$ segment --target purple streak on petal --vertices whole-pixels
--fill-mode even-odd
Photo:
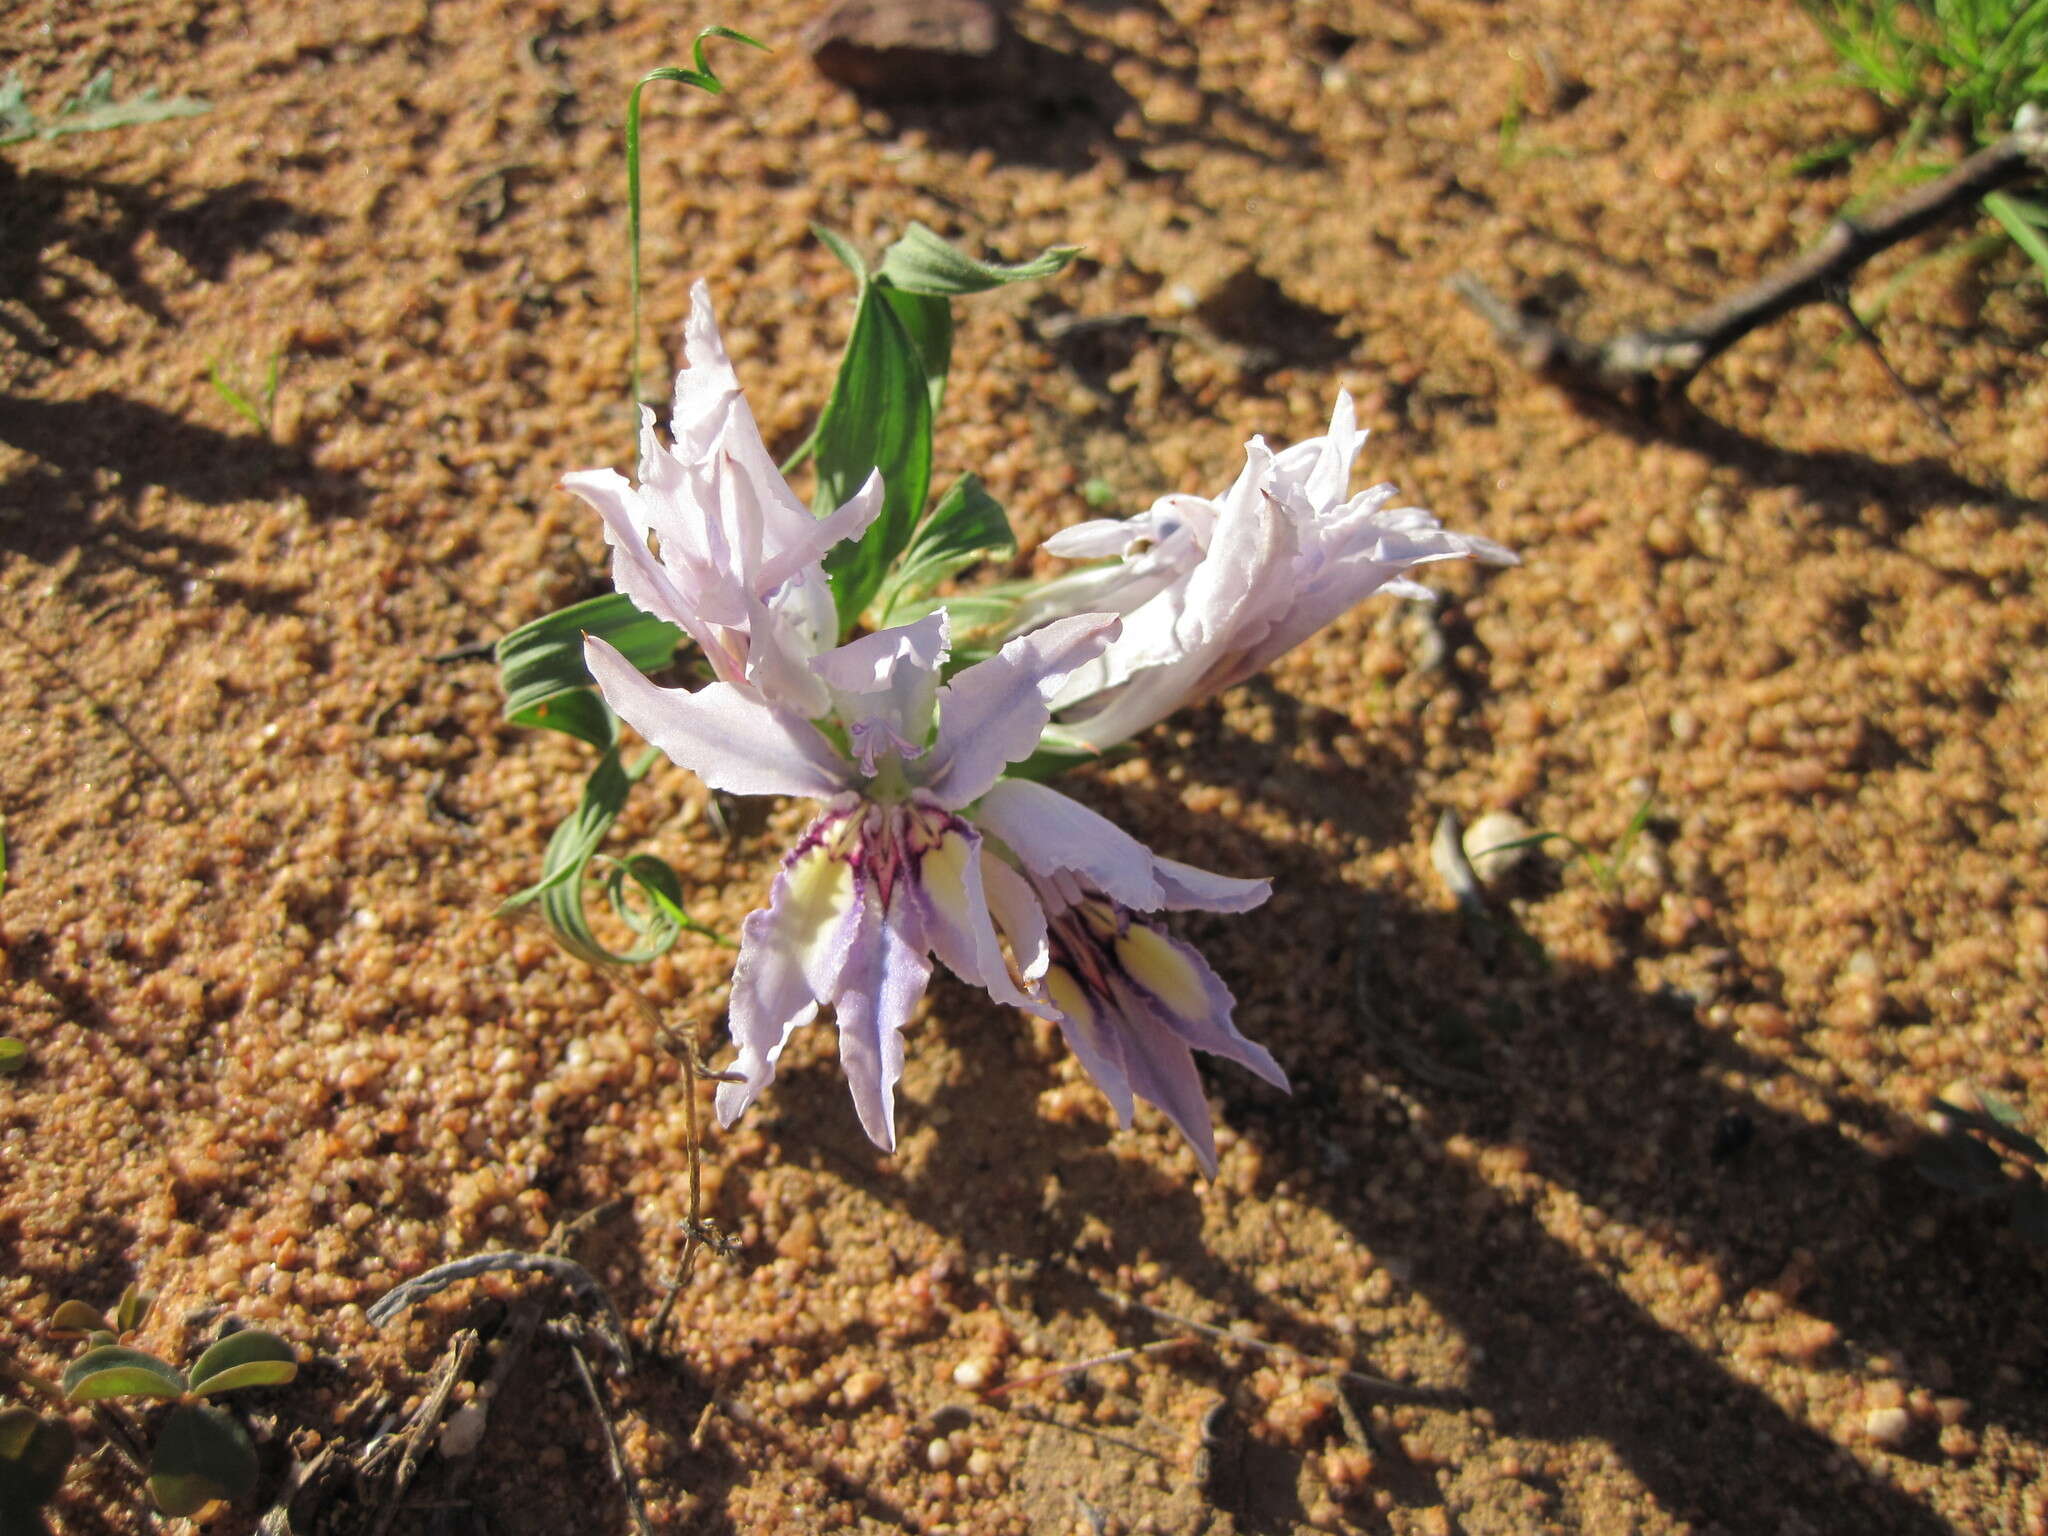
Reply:
[[[939,693],[939,731],[922,768],[923,784],[942,805],[955,810],[984,795],[1007,765],[1031,755],[1050,717],[1049,703],[1068,673],[1099,655],[1120,631],[1121,621],[1116,615],[1085,614],[1055,621],[1006,643],[996,655],[962,671]]]
[[[1025,867],[1041,875],[1073,870],[1124,907],[1153,911],[1164,903],[1164,893],[1155,872],[1155,857],[1146,847],[1110,821],[1055,790],[1027,780],[1003,780],[982,797],[973,814],[978,825],[1004,840]]]
[[[1234,913],[1249,911],[1264,903],[1271,894],[1271,880],[1266,878],[1243,879],[1210,872],[1177,861],[1155,856],[1153,870],[1164,896],[1163,906],[1170,910],[1197,910]]]
[[[848,765],[816,727],[742,685],[716,682],[696,691],[663,688],[651,682],[607,642],[596,636],[585,636],[585,661],[606,702],[651,744],[680,765],[697,773],[711,787],[735,794],[768,794],[828,798],[850,785]]]
[[[992,918],[1007,942],[1020,972],[1027,982],[1042,976],[1049,961],[1046,917],[1029,882],[1008,864],[984,847],[981,863],[983,889]]]
[[[884,1151],[894,1151],[893,1103],[895,1087],[903,1071],[902,1031],[927,987],[932,965],[913,910],[898,898],[884,914],[877,896],[870,895],[862,904],[861,925],[834,999],[842,1064],[858,1116],[871,1140]]]

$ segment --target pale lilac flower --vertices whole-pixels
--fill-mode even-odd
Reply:
[[[1138,519],[1090,522],[1055,536],[1046,547],[1064,557],[1121,553],[1121,563],[1062,578],[1025,603],[1012,633],[1057,615],[1071,601],[1126,614],[1123,635],[1096,662],[1070,676],[1055,702],[1057,739],[1097,751],[1128,738],[1181,707],[1248,678],[1370,594],[1383,590],[1428,598],[1429,593],[1402,574],[1425,562],[1466,557],[1511,564],[1517,557],[1490,539],[1450,532],[1421,508],[1388,508],[1397,491],[1385,483],[1346,499],[1355,456],[1363,440],[1349,394],[1340,392],[1328,433],[1273,454],[1259,437],[1247,443],[1247,464],[1232,488],[1217,502],[1187,495],[1168,496]]]
[[[769,455],[719,335],[705,283],[695,283],[685,337],[686,366],[677,377],[669,448],[657,437],[652,410],[642,407],[640,482],[636,487],[612,469],[571,473],[561,484],[591,504],[602,516],[616,587],[645,612],[681,627],[702,649],[719,679],[752,686],[811,717],[830,707],[824,684],[807,663],[836,637],[836,614],[820,561],[827,549],[864,531],[881,509],[882,491],[879,474],[829,518],[815,518],[794,494]]]
[[[868,635],[812,660],[810,669],[829,695],[846,750],[804,715],[745,683],[717,682],[693,692],[656,686],[601,638],[586,637],[586,662],[607,702],[647,740],[714,788],[734,793],[804,796],[826,802],[776,876],[769,906],[747,917],[729,1005],[739,1081],[720,1085],[719,1118],[728,1125],[766,1088],[789,1036],[827,1002],[834,1008],[842,1061],[863,1128],[885,1150],[894,1147],[894,1091],[904,1065],[900,1033],[929,983],[932,955],[1001,1002],[1030,1007],[1032,999],[1013,981],[984,890],[983,837],[962,811],[988,793],[1005,767],[1033,752],[1048,718],[1048,700],[1066,675],[1111,642],[1121,622],[1114,615],[1080,614],[1047,624],[938,686],[948,644],[946,615],[940,610],[917,623]]]
[[[603,516],[617,588],[645,611],[675,623],[701,645],[719,680],[694,691],[657,686],[600,636],[585,637],[585,662],[607,704],[649,742],[719,791],[804,797],[824,802],[775,877],[768,906],[746,917],[728,1010],[737,1055],[716,1107],[728,1126],[768,1087],[789,1037],[829,1004],[857,1114],[877,1146],[894,1148],[894,1093],[903,1071],[902,1031],[927,987],[934,957],[997,1000],[1053,1018],[1127,1125],[1135,1094],[1159,1105],[1191,1140],[1206,1172],[1215,1171],[1214,1145],[1192,1051],[1227,1055],[1282,1088],[1287,1080],[1270,1055],[1235,1031],[1230,994],[1196,953],[1135,914],[1170,909],[1244,911],[1266,899],[1268,882],[1229,879],[1158,857],[1104,819],[1049,788],[1000,776],[1039,747],[1061,688],[1116,644],[1123,609],[1142,609],[1212,548],[1210,504],[1191,497],[1178,524],[1157,508],[1147,534],[1159,560],[1129,563],[1121,587],[1095,608],[1071,585],[1037,624],[942,684],[950,639],[945,611],[830,648],[837,624],[820,559],[835,542],[865,530],[881,504],[878,478],[828,519],[811,519],[770,460],[717,334],[704,285],[696,286],[669,449],[643,415],[641,484],[603,470],[564,479]]]

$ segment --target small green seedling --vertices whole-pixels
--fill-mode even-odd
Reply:
[[[2042,1178],[2048,1171],[2048,1149],[2020,1128],[2020,1115],[2014,1107],[1982,1089],[1968,1088],[1936,1101],[1934,1129],[1915,1154],[1915,1168],[1927,1180],[1973,1200],[2006,1202],[2011,1226],[2024,1239],[2038,1246],[2048,1246],[2048,1185]],[[2016,1181],[2007,1162],[2031,1163],[2037,1172],[2022,1172]]]
[[[25,89],[19,77],[11,73],[0,84],[0,147],[32,139],[50,140],[69,134],[99,131],[198,115],[210,110],[210,103],[202,99],[181,97],[163,101],[152,87],[125,101],[113,100],[111,70],[101,70],[76,97],[62,104],[50,118],[40,118],[27,103]]]
[[[159,1510],[171,1516],[191,1515],[214,1501],[242,1499],[254,1487],[259,1467],[254,1447],[242,1423],[206,1400],[237,1389],[287,1384],[299,1369],[290,1345],[263,1330],[242,1330],[219,1337],[184,1372],[158,1356],[119,1341],[142,1325],[152,1299],[131,1286],[123,1295],[111,1320],[87,1304],[67,1300],[52,1318],[52,1337],[81,1338],[87,1347],[66,1369],[57,1385],[63,1399],[73,1406],[90,1406],[111,1431],[117,1445],[139,1449],[147,1443],[138,1425],[120,1405],[125,1398],[170,1404],[145,1459],[128,1451]]]
[[[0,1036],[0,1077],[16,1075],[28,1066],[28,1049],[25,1043],[18,1038]]]
[[[229,376],[220,360],[216,359],[210,368],[210,381],[214,390],[227,405],[267,438],[273,436],[273,425],[285,354],[282,348],[271,354],[262,387],[254,400]]]

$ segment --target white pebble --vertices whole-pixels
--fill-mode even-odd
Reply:
[[[926,1453],[926,1460],[932,1470],[942,1470],[950,1466],[954,1459],[954,1449],[949,1438],[941,1437],[929,1442]]]
[[[1894,1406],[1874,1409],[1867,1414],[1864,1423],[1865,1434],[1872,1443],[1888,1449],[1895,1449],[1905,1443],[1913,1427],[1912,1416],[1906,1408]]]
[[[1495,884],[1523,862],[1533,850],[1532,845],[1510,846],[1532,837],[1534,830],[1522,818],[1510,812],[1494,811],[1483,815],[1463,834],[1462,847],[1474,872],[1486,884]]]
[[[972,1356],[959,1361],[952,1373],[952,1379],[955,1385],[964,1389],[978,1391],[986,1385],[992,1373],[990,1362],[985,1357]]]

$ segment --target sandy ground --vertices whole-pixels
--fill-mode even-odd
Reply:
[[[0,1087],[0,1347],[49,1370],[51,1309],[140,1281],[164,1297],[142,1344],[189,1352],[220,1307],[286,1334],[308,1361],[293,1387],[254,1395],[271,1496],[285,1467],[407,1412],[460,1329],[501,1338],[545,1285],[459,1284],[380,1332],[363,1310],[401,1278],[622,1201],[575,1242],[643,1345],[611,1405],[655,1523],[690,1530],[2038,1533],[2048,1530],[2048,1376],[2039,1249],[1911,1167],[1931,1096],[1967,1079],[2048,1127],[2040,989],[2048,967],[2048,591],[2048,304],[2009,249],[1918,245],[1865,275],[1893,363],[1947,420],[1953,449],[1821,311],[1751,337],[1659,432],[1584,415],[1508,363],[1442,283],[1459,269],[1551,303],[1591,332],[1676,315],[1798,251],[1886,162],[1802,178],[1796,158],[1879,123],[1791,4],[1033,2],[1018,17],[1056,84],[944,107],[867,109],[817,76],[794,41],[809,3],[703,14],[666,4],[26,2],[0,28],[0,59],[46,108],[97,72],[212,98],[210,116],[0,153],[0,791],[8,854],[0,1007],[33,1061]],[[708,276],[771,445],[794,446],[829,387],[852,284],[806,228],[819,220],[873,251],[915,217],[997,256],[1084,243],[1067,278],[965,307],[938,476],[976,469],[1034,542],[1091,509],[1226,485],[1248,434],[1310,435],[1345,384],[1375,432],[1367,471],[1526,557],[1508,573],[1435,568],[1442,605],[1369,604],[1257,682],[1176,720],[1074,790],[1176,856],[1277,882],[1262,912],[1189,925],[1299,1086],[1290,1099],[1227,1067],[1208,1074],[1225,1149],[1213,1184],[1156,1114],[1126,1133],[1048,1032],[945,980],[915,1027],[894,1158],[860,1136],[823,1026],[799,1036],[768,1099],[705,1149],[706,1207],[738,1249],[698,1267],[666,1337],[643,1337],[683,1242],[686,1086],[632,1000],[491,909],[530,879],[589,762],[576,744],[502,727],[489,662],[437,657],[604,587],[599,529],[557,477],[629,459],[619,123],[626,86],[713,19],[747,25],[781,50],[719,53],[732,95],[649,92],[649,366],[668,363],[692,274]],[[393,1532],[630,1530],[567,1351],[542,1335],[506,1380],[475,1458],[426,1454]],[[704,921],[734,933],[803,808],[747,805],[723,837],[687,774],[656,771],[618,834],[676,864]],[[1494,893],[1492,928],[1462,919],[1427,853],[1438,815],[1509,810],[1608,854],[1646,799],[1650,821],[1608,879],[1554,842]],[[717,1037],[729,951],[691,939],[639,979],[666,1017]],[[70,1532],[147,1530],[132,1478],[104,1454],[77,1470],[55,1513]],[[1293,1351],[1196,1341],[993,1397],[987,1387],[1187,1332],[1144,1306]],[[267,437],[230,412],[208,382],[216,362],[251,387],[280,352],[284,379]],[[385,1529],[342,1484],[312,1529]]]

